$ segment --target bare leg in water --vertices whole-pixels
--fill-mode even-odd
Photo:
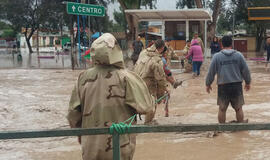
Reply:
[[[220,105],[218,115],[218,119],[219,123],[225,123],[226,121],[226,115],[227,107],[221,107]]]
[[[242,108],[242,106],[237,109],[235,109],[237,122],[239,123],[243,123],[244,121],[244,114]]]

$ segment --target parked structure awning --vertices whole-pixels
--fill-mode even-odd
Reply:
[[[208,10],[204,9],[188,9],[170,10],[131,10],[127,9],[129,10],[125,10],[125,13],[131,15],[139,21],[162,20],[170,21],[177,20],[212,20],[212,18]]]

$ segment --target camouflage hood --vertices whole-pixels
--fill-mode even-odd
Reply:
[[[147,53],[147,55],[151,57],[156,56],[160,56],[161,58],[161,54],[158,54],[156,50],[156,46],[153,44],[152,46],[146,49]]]
[[[123,55],[119,45],[118,45],[117,41],[113,35],[109,33],[106,33],[93,42],[91,49],[93,61],[95,65],[112,65],[120,68],[124,68],[124,66]]]

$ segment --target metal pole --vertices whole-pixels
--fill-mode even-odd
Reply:
[[[161,27],[162,33],[162,40],[165,40],[165,20],[162,20],[162,29]]]
[[[186,40],[189,40],[189,20],[186,20]]]
[[[89,41],[89,49],[91,46],[91,37],[89,36],[91,36],[90,23],[90,16],[88,16],[89,29],[88,33]]]
[[[85,54],[86,48],[85,35],[86,37],[85,26],[86,16],[83,16],[83,46],[84,44],[83,50],[83,54]],[[83,60],[84,67],[86,70],[86,62],[84,57]]]
[[[89,26],[88,30],[89,29],[88,33],[89,43],[89,49],[91,46],[91,36],[90,38],[91,34],[90,26],[91,26],[90,20],[90,16],[88,16],[88,28]],[[90,4],[90,0],[88,0],[88,4]]]
[[[145,49],[148,45],[147,35],[148,29],[148,21],[146,25],[145,39]]]
[[[233,11],[233,27],[232,40],[233,40],[232,44],[233,50],[234,48],[234,40],[235,26],[235,8]]]
[[[113,137],[113,160],[120,160],[120,143],[119,134],[115,131],[114,130]]]
[[[78,49],[80,64],[81,62],[81,58],[80,45],[80,25],[79,20],[80,22],[79,18],[79,14],[77,17],[77,25],[78,39]],[[77,0],[77,3],[79,3],[79,0]]]
[[[70,53],[71,59],[72,70],[74,70],[75,66],[74,59],[73,47],[74,41],[74,30],[73,26],[74,22],[73,20],[73,16],[69,16],[71,17],[71,22],[70,33],[71,47]]]
[[[205,30],[204,32],[205,32],[204,36],[205,34],[204,41],[204,46],[205,44],[204,50],[205,58],[207,54],[207,20],[205,20],[205,28],[204,26]]]
[[[86,47],[85,38],[85,34],[86,36],[85,31],[85,26],[86,16],[83,16],[83,41],[84,49],[83,49],[85,53],[85,45]]]
[[[37,52],[38,62],[38,66],[40,69],[40,64],[39,51],[39,28],[38,26],[37,33]]]

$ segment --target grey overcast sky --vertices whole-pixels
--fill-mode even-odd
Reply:
[[[156,5],[157,9],[176,9],[176,0],[157,0],[157,4]],[[110,17],[110,19],[113,19],[113,14],[114,10],[119,10],[119,6],[118,2],[114,2],[116,3],[112,3],[108,5],[108,9],[107,10],[108,14]]]

